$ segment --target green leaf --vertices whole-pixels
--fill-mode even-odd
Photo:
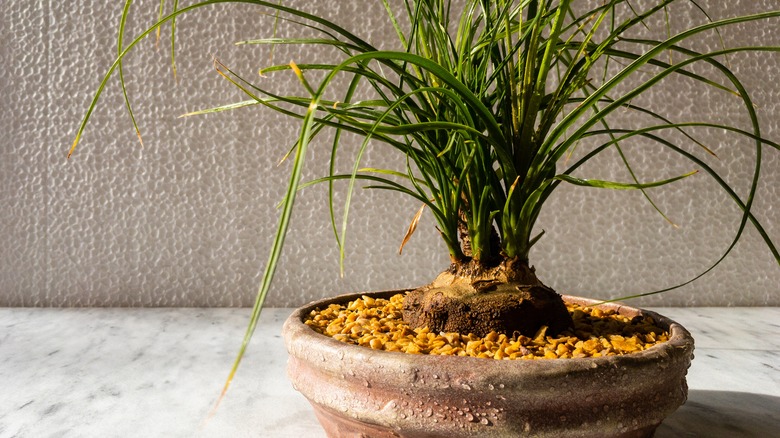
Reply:
[[[589,179],[583,179],[564,174],[558,175],[553,178],[555,180],[559,180],[578,186],[600,188],[619,190],[631,190],[644,189],[658,187],[678,181],[698,173],[698,171],[693,171],[688,173],[671,178],[647,183],[622,183],[609,181]]]

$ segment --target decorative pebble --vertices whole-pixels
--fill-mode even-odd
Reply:
[[[499,359],[546,359],[592,357],[621,355],[641,351],[668,340],[668,333],[656,326],[651,316],[630,318],[612,311],[566,303],[574,323],[574,330],[564,332],[555,337],[546,335],[546,327],[542,327],[533,337],[513,336],[492,332],[484,337],[454,333],[432,333],[427,327],[412,329],[404,322],[402,316],[403,294],[397,294],[388,299],[377,299],[366,296],[342,305],[333,304],[323,309],[317,309],[311,312],[305,323],[319,333],[330,336],[337,340],[378,350],[393,351],[415,354],[454,355]]]

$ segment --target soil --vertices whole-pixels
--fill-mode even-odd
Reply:
[[[639,316],[630,318],[594,307],[584,307],[566,303],[567,313],[571,317],[573,327],[555,335],[550,334],[548,327],[543,326],[530,336],[519,334],[508,335],[492,331],[483,336],[432,330],[428,327],[413,328],[403,320],[404,294],[398,294],[388,299],[377,299],[366,296],[343,305],[333,304],[326,308],[313,310],[304,322],[316,331],[343,342],[359,345],[374,349],[419,354],[455,355],[499,359],[555,359],[620,355],[641,351],[668,340],[668,333],[657,327],[651,316]]]

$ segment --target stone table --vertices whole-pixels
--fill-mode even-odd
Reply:
[[[292,309],[266,309],[246,357],[231,388],[218,410],[209,416],[236,353],[248,319],[249,309],[153,309],[97,308],[75,309],[1,308],[0,317],[0,437],[235,437],[312,438],[325,437],[305,399],[292,388],[285,375],[286,354],[280,334],[282,324]],[[685,325],[696,339],[695,359],[688,375],[690,390],[689,401],[662,424],[655,437],[761,437],[780,436],[780,308],[661,308],[653,309]]]

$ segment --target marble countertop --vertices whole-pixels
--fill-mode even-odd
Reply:
[[[325,437],[305,399],[293,390],[285,375],[286,354],[280,334],[281,326],[291,309],[265,309],[255,336],[232,387],[216,414],[206,420],[234,358],[249,315],[248,309],[58,309],[0,308],[0,437],[313,437]],[[662,424],[655,437],[780,437],[780,308],[667,308],[656,310],[680,322],[693,333],[696,343],[696,356],[688,376],[690,390],[689,401]]]

